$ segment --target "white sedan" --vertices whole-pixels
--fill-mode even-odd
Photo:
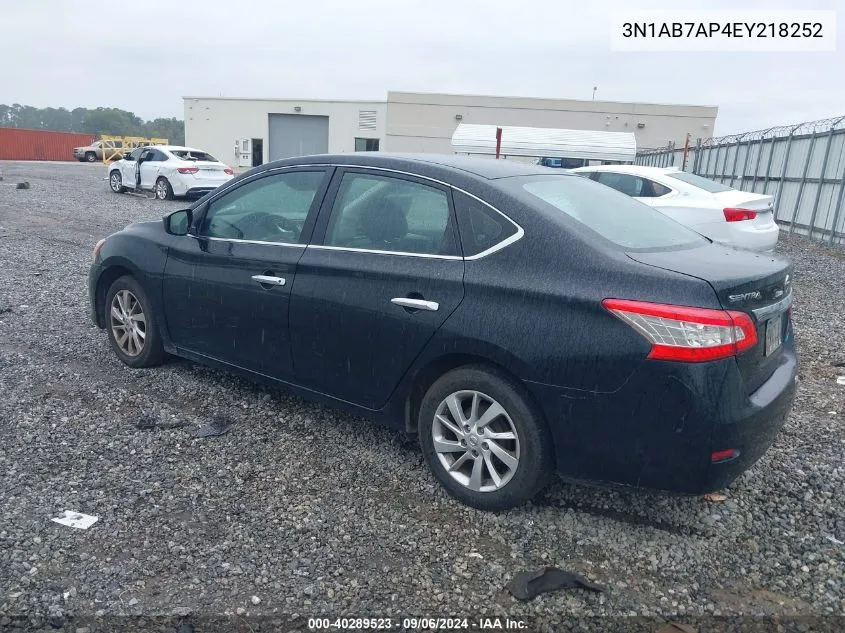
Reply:
[[[662,168],[632,165],[608,165],[577,168],[571,171],[616,189],[654,208],[716,242],[754,251],[769,251],[775,248],[779,235],[779,228],[774,219],[773,196],[740,191],[700,176],[672,168]]]
[[[234,177],[234,171],[228,166],[202,150],[179,146],[156,145],[137,148],[122,159],[109,164],[108,178],[111,190],[118,194],[129,190],[154,192],[156,199],[169,200],[177,196],[184,197],[199,197],[226,183]]]

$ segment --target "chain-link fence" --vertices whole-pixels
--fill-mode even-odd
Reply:
[[[745,191],[774,195],[776,220],[792,233],[799,233],[828,243],[845,243],[845,209],[842,204],[845,193],[845,116],[789,126],[784,126],[704,140],[698,139],[688,144],[687,148],[672,146],[638,153],[635,164],[663,167],[677,167]]]

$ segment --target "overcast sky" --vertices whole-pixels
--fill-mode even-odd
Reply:
[[[357,99],[385,99],[387,90],[591,99],[593,86],[598,86],[597,99],[720,106],[715,133],[723,134],[845,114],[845,54],[840,34],[836,53],[623,53],[610,51],[611,17],[616,9],[783,8],[843,9],[845,0],[663,0],[341,0],[130,0],[4,0],[0,15],[0,103],[17,103],[41,107],[112,106],[130,110],[146,119],[169,115],[183,118],[182,96],[273,97]]]

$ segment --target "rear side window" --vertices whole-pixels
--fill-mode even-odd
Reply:
[[[344,174],[333,206],[325,241],[326,245],[368,250],[438,255],[454,255],[456,247],[448,197],[444,190],[404,179],[366,173],[349,172]]]
[[[592,179],[632,197],[646,198],[663,196],[671,192],[671,189],[651,180],[636,175],[605,171],[595,173]]]
[[[546,214],[562,213],[597,235],[626,250],[649,250],[693,246],[707,243],[706,238],[646,205],[618,192],[587,179],[569,176],[545,176],[514,179],[512,184],[528,194],[528,200]]]
[[[643,179],[635,176],[613,172],[598,172],[597,176],[595,180],[604,185],[608,186],[629,196],[634,197],[641,197],[643,189],[644,183]]]
[[[170,150],[171,154],[180,159],[190,161],[197,161],[218,162],[216,158],[205,152],[188,150]]]
[[[480,253],[494,246],[515,234],[518,230],[516,226],[501,215],[480,201],[459,191],[454,191],[454,199],[464,256],[469,257]]]
[[[643,193],[644,197],[660,197],[671,193],[671,189],[657,182],[650,180],[646,180],[647,188],[647,194]]]
[[[710,193],[717,193],[731,191],[732,188],[703,177],[693,174],[685,172],[671,172],[666,174],[667,177],[689,184],[704,190]]]

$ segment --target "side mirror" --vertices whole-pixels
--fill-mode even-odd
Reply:
[[[163,222],[165,230],[168,234],[179,236],[187,235],[191,226],[193,217],[191,209],[185,209],[176,211],[164,217]]]

